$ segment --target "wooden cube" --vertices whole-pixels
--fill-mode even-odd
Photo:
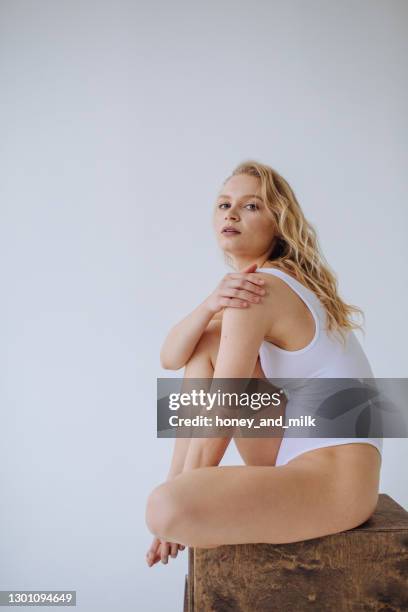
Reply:
[[[376,510],[369,520],[357,527],[347,531],[306,541],[286,544],[261,544],[227,545],[211,549],[189,548],[189,568],[185,583],[184,612],[297,612],[308,611],[323,612],[408,611],[408,512],[387,494],[380,494]]]

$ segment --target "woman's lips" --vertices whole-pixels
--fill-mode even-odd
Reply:
[[[237,230],[224,229],[222,232],[224,235],[237,235],[241,233]]]

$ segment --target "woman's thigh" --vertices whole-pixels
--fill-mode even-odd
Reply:
[[[368,519],[374,510],[378,497],[375,478],[365,480],[364,473],[373,469],[371,464],[372,458],[363,451],[353,450],[354,459],[347,462],[348,469],[353,465],[358,473],[348,477],[345,469],[331,453],[319,451],[310,451],[283,466],[228,466],[199,468],[179,475],[172,481],[164,483],[155,489],[149,498],[151,523],[150,527],[154,533],[169,540],[200,547],[249,543],[289,543],[323,536],[353,528]],[[367,445],[343,445],[343,456],[347,455],[346,447]],[[363,465],[359,471],[357,463],[361,458]]]

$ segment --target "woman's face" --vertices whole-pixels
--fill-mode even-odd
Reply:
[[[218,243],[223,251],[238,261],[245,259],[252,260],[264,255],[266,259],[271,248],[275,234],[275,222],[271,212],[263,201],[260,192],[261,181],[258,177],[243,174],[230,177],[223,186],[216,200],[213,220],[213,224]],[[228,227],[233,230],[224,229]]]

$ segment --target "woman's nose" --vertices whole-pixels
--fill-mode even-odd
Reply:
[[[237,219],[238,217],[237,213],[236,212],[231,210],[227,210],[225,216],[225,220],[232,219]]]

